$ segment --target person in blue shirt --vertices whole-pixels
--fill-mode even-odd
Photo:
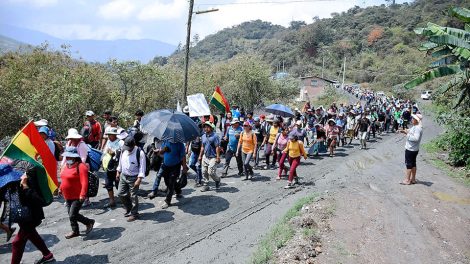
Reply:
[[[160,177],[163,177],[168,188],[166,197],[161,207],[163,209],[167,209],[171,204],[171,198],[176,191],[177,198],[181,198],[181,186],[177,185],[177,181],[181,171],[181,166],[183,169],[183,173],[187,173],[188,169],[186,162],[186,150],[184,144],[179,142],[177,143],[172,143],[168,141],[164,141],[161,148],[160,152],[163,156],[163,163],[158,173]]]
[[[241,112],[239,111],[237,106],[235,105],[233,105],[232,107],[231,114],[232,112],[232,117],[235,118],[239,119],[241,115]]]
[[[241,155],[236,155],[238,143],[239,141],[240,135],[243,131],[238,118],[234,118],[231,123],[231,126],[228,130],[226,135],[224,139],[228,141],[227,148],[225,155],[225,163],[222,174],[222,177],[226,177],[228,173],[229,166],[232,158],[235,156],[237,164],[238,170],[238,175],[241,176],[243,175],[243,163]]]
[[[210,189],[208,185],[210,176],[215,182],[215,188],[217,191],[220,187],[220,178],[216,172],[217,166],[220,162],[220,139],[218,135],[214,133],[215,127],[212,123],[208,122],[204,122],[203,127],[205,132],[202,138],[202,146],[199,157],[202,167],[202,171],[204,178],[203,188],[200,190],[203,192],[209,191]]]

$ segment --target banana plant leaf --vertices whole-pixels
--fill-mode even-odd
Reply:
[[[461,73],[462,71],[461,66],[459,65],[447,65],[449,66],[444,66],[434,69],[432,69],[426,72],[420,76],[405,84],[404,86],[406,89],[410,89],[415,87],[421,84],[435,79],[440,77]]]

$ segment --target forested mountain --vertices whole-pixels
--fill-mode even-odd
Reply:
[[[386,5],[363,8],[355,7],[341,14],[333,13],[331,18],[323,19],[314,19],[314,23],[308,25],[301,21],[292,21],[291,26],[287,28],[258,20],[244,23],[209,36],[200,41],[191,48],[191,58],[209,61],[223,61],[240,54],[255,54],[259,56],[267,63],[271,65],[274,73],[279,64],[283,62],[288,72],[294,76],[309,74],[320,74],[323,62],[325,60],[325,73],[328,77],[336,79],[340,76],[343,59],[346,58],[346,75],[348,80],[366,85],[371,84],[378,89],[389,89],[410,79],[413,74],[420,72],[427,62],[423,53],[417,50],[420,40],[412,30],[417,27],[425,26],[428,21],[442,25],[456,26],[459,22],[449,17],[446,11],[452,6],[470,6],[469,0],[418,0],[414,2],[397,5]],[[182,49],[171,57],[181,62]]]
[[[0,24],[0,34],[12,40],[34,46],[40,46],[47,42],[50,47],[56,50],[60,50],[62,45],[70,45],[70,52],[74,58],[81,58],[87,61],[104,63],[111,59],[116,59],[120,61],[133,60],[137,60],[147,64],[156,54],[163,56],[168,56],[174,51],[176,47],[170,44],[155,40],[149,39],[131,40],[127,39],[107,40],[67,40],[54,37],[45,33],[29,29],[22,28],[4,24]]]

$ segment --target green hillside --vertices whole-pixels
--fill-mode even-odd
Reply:
[[[14,51],[19,49],[19,48],[27,46],[26,44],[20,42],[10,38],[0,35],[0,54],[6,53],[6,52],[10,51]]]
[[[191,57],[196,60],[201,59],[205,61],[223,61],[242,54],[255,54],[272,67],[274,73],[280,63],[284,63],[287,71],[293,76],[297,76],[309,74],[321,74],[323,61],[325,61],[324,73],[331,79],[340,79],[342,62],[346,56],[346,76],[349,81],[369,85],[375,89],[391,90],[394,86],[402,84],[421,71],[429,61],[423,59],[424,54],[416,49],[420,42],[413,29],[431,22],[443,25],[454,25],[460,23],[449,17],[446,11],[452,6],[468,6],[470,2],[461,0],[418,0],[410,4],[394,5],[388,6],[384,5],[365,8],[355,7],[340,14],[334,13],[330,19],[316,19],[314,23],[306,25],[303,21],[293,21],[290,27],[286,28],[258,20],[244,23],[238,26],[223,30],[200,41],[191,49]],[[176,53],[171,57],[176,61],[181,62],[182,51]]]

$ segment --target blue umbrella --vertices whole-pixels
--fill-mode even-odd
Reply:
[[[284,105],[280,104],[273,104],[265,108],[266,112],[270,113],[283,117],[294,117],[294,114],[290,108]]]
[[[199,136],[200,136],[200,130],[195,122],[185,114],[181,112],[176,112],[172,110],[157,110],[144,115],[141,121],[142,129],[144,132],[161,140],[166,140],[175,143],[180,142],[184,143],[192,140]]]

